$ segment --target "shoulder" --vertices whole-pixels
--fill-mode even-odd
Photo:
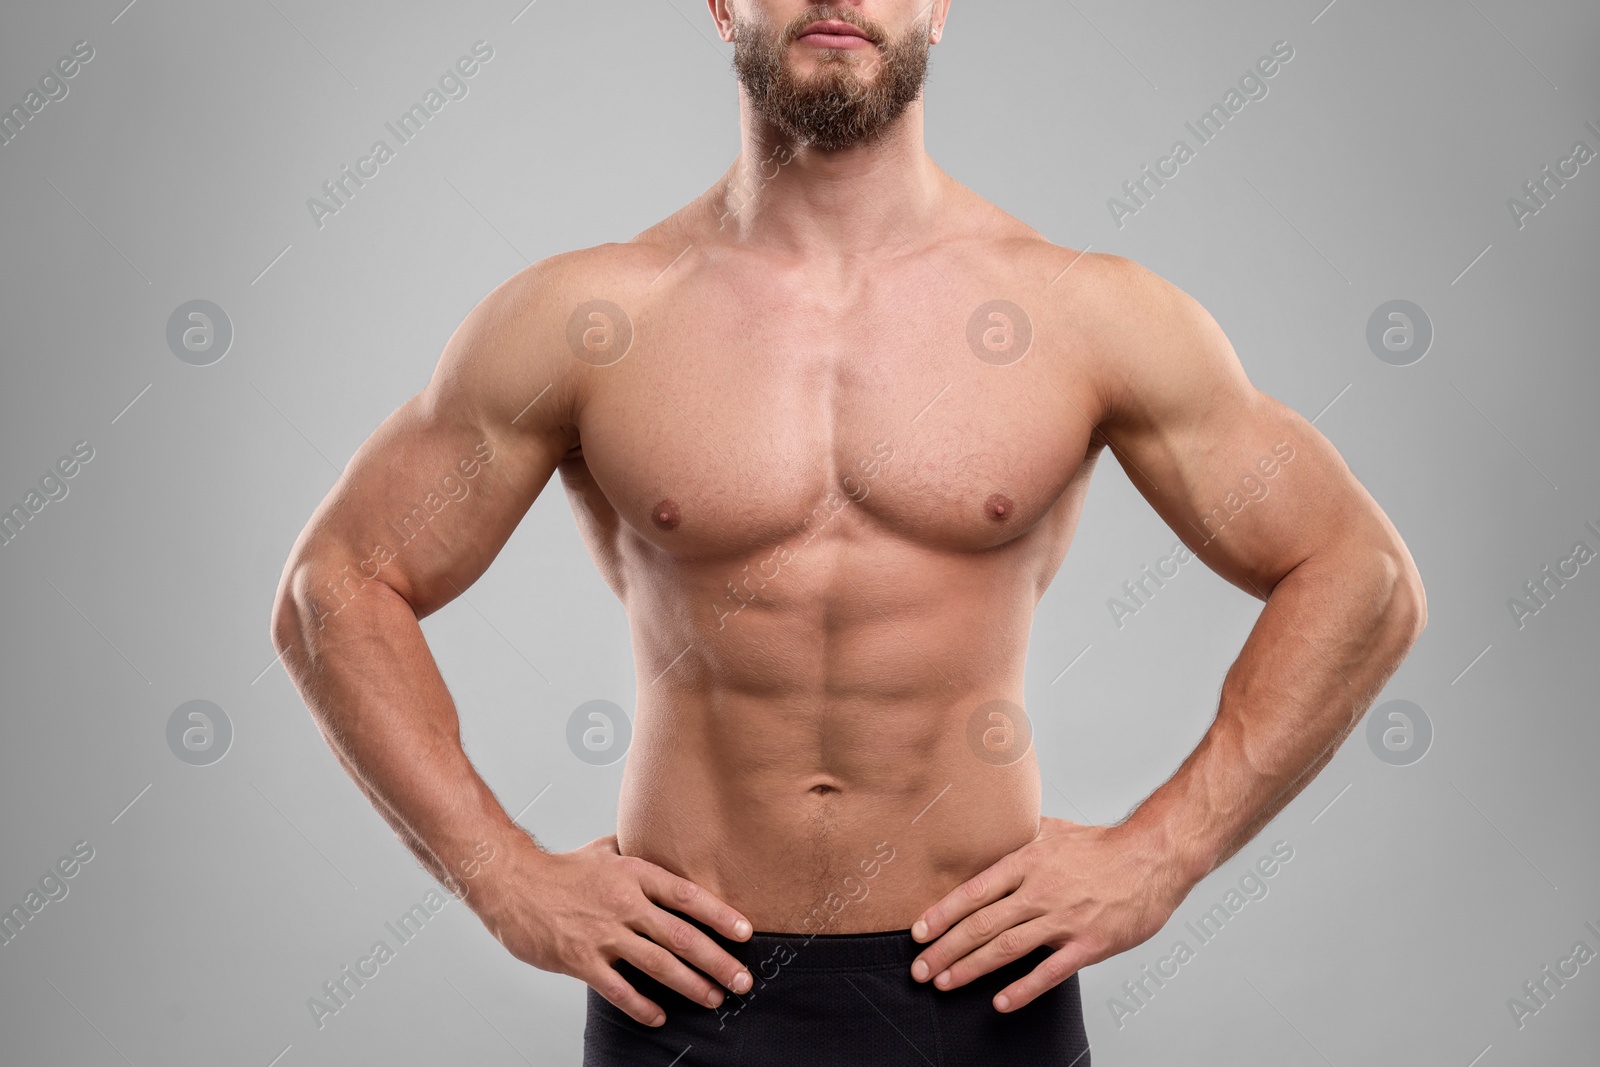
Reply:
[[[1001,278],[1015,301],[1047,326],[1068,329],[1092,329],[1123,320],[1132,312],[1161,315],[1161,303],[1181,293],[1153,272],[1123,256],[1055,243],[1030,226],[973,193],[962,203],[964,220],[953,241],[958,261],[972,276],[992,284]]]
[[[660,290],[656,283],[692,248],[694,242],[677,228],[658,227],[625,242],[612,242],[558,254],[536,262],[507,281],[486,299],[502,314],[513,316],[522,313],[536,317],[543,333],[554,330],[564,335],[570,325],[587,323],[591,311],[632,317],[641,313],[646,299]]]
[[[1079,251],[1052,245],[1050,251],[1035,251],[1042,265],[1056,268],[1046,305],[1049,325],[1074,339],[1073,350],[1086,360],[1102,402],[1106,422],[1156,423],[1223,398],[1246,398],[1254,392],[1232,346],[1213,316],[1182,288],[1132,259],[1113,254]]]
[[[637,239],[626,243],[607,243],[556,254],[533,263],[504,281],[485,297],[479,308],[491,316],[513,318],[520,316],[560,319],[564,313],[586,301],[619,294],[626,295],[648,285],[653,271],[657,273],[671,260],[660,241],[645,242]]]
[[[568,421],[576,417],[597,369],[614,361],[608,347],[630,343],[632,314],[655,278],[670,264],[672,257],[660,241],[603,244],[556,254],[533,263],[500,283],[466,314],[447,344],[427,392],[435,398],[499,407],[534,390],[545,398],[539,404]]]
[[[1055,267],[1049,286],[1054,290],[1051,306],[1074,325],[1101,335],[1108,329],[1136,320],[1146,327],[1170,322],[1186,310],[1185,304],[1193,301],[1178,287],[1132,259],[1117,255],[1048,244],[1033,253],[1043,272]]]

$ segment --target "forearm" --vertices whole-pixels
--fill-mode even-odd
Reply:
[[[1419,589],[1407,560],[1378,556],[1370,549],[1350,545],[1303,562],[1278,583],[1223,685],[1217,718],[1201,742],[1174,775],[1130,815],[1121,827],[1191,886],[1239,850],[1314,777],[1348,735],[1415,641],[1423,618]]]
[[[343,768],[367,798],[375,810],[389,825],[399,839],[433,877],[461,899],[465,899],[471,889],[462,882],[461,876],[449,870],[430,848],[417,837],[403,819],[363,777],[359,771],[337,746],[330,745]]]
[[[461,747],[456,709],[424,639],[417,618],[405,600],[381,582],[369,581],[332,614],[310,594],[287,592],[278,605],[272,630],[286,667],[323,734],[345,768],[419,861],[452,890],[486,843],[497,849],[513,838],[530,839],[506,814]]]

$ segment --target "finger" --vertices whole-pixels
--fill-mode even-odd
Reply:
[[[743,941],[751,936],[752,926],[744,916],[696,883],[680,877],[648,861],[638,860],[641,889],[656,903],[693,916],[732,940]]]
[[[959,922],[920,954],[912,963],[911,973],[915,980],[921,982],[938,976],[953,963],[1009,929],[1036,918],[1041,914],[1037,907],[1028,911],[1014,894],[976,911]]]
[[[649,1026],[662,1026],[665,1021],[665,1012],[652,1001],[637,992],[630,983],[608,964],[602,963],[595,977],[582,979],[604,999],[640,1023]]]
[[[642,930],[652,941],[715,979],[727,988],[737,993],[747,992],[753,985],[753,978],[743,965],[702,931],[683,919],[657,907],[641,922]],[[702,979],[710,992],[717,993],[714,1003],[703,993],[692,998],[713,1007],[720,1006],[722,995],[709,981]]]
[[[993,1004],[1001,1012],[1013,1011],[1029,1003],[1045,992],[1066,980],[1082,967],[1094,962],[1089,952],[1081,942],[1070,942],[1067,946],[1051,954],[1027,975],[1008,986],[995,996]]]
[[[934,985],[941,990],[958,988],[1013,961],[1020,959],[1037,948],[1050,942],[1054,936],[1045,922],[1035,919],[1004,930],[974,951],[956,960],[934,977]]]
[[[657,981],[679,993],[692,1002],[711,1007],[718,1007],[724,1001],[721,991],[705,976],[695,972],[669,950],[646,938],[634,935],[617,948],[620,957]]]
[[[955,888],[914,922],[911,928],[912,937],[918,941],[928,941],[938,937],[958,921],[1015,890],[1022,883],[1019,866],[1008,856]]]

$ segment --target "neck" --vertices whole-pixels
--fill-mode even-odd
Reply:
[[[710,194],[723,233],[740,243],[759,245],[798,256],[858,256],[900,250],[929,232],[944,192],[943,173],[924,149],[922,101],[914,101],[881,136],[870,143],[828,152],[796,142],[741,99],[741,153]]]

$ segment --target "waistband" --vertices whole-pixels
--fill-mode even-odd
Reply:
[[[748,968],[779,965],[786,971],[852,970],[893,966],[908,966],[927,945],[915,941],[908,929],[859,933],[780,933],[757,931],[745,942],[731,940],[692,916],[667,908],[674,914],[706,933],[722,948]]]

